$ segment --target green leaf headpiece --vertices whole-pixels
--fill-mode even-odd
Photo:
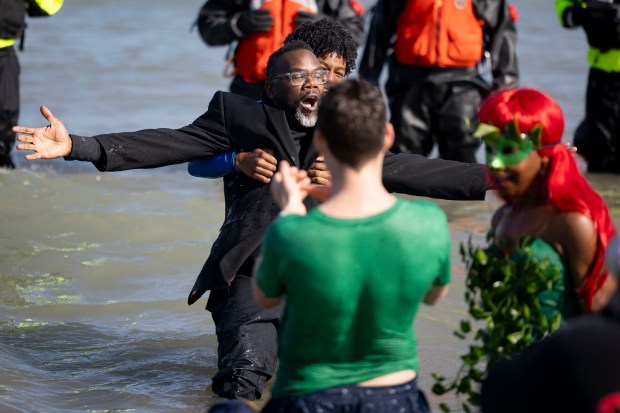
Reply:
[[[481,138],[485,144],[487,165],[493,168],[498,169],[517,164],[522,161],[535,149],[539,149],[541,145],[542,126],[538,124],[533,127],[529,134],[522,133],[520,132],[515,118],[505,126],[503,131],[493,125],[480,123],[473,136],[477,138]]]

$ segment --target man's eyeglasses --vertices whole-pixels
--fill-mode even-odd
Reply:
[[[291,72],[273,76],[270,79],[270,80],[282,77],[288,77],[291,83],[296,86],[303,85],[307,80],[308,76],[311,76],[314,82],[321,85],[326,83],[328,79],[329,74],[329,70],[317,70],[311,73],[304,71]]]

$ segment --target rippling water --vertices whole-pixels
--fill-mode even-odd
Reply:
[[[204,412],[216,399],[208,387],[216,366],[216,343],[213,325],[202,300],[190,308],[185,300],[216,236],[223,217],[221,182],[189,178],[183,165],[147,171],[100,174],[89,164],[59,161],[30,163],[18,158],[19,170],[0,174],[0,412]],[[202,113],[215,89],[226,89],[228,81],[220,76],[225,48],[207,48],[189,27],[203,0],[180,1],[146,0],[96,2],[67,0],[61,13],[49,19],[30,20],[22,62],[22,125],[43,125],[37,106],[47,104],[72,132],[88,135],[103,132],[186,125]],[[581,118],[587,70],[584,34],[560,29],[551,5],[532,0],[520,0],[520,40],[518,48],[524,85],[543,88],[560,102],[567,114],[567,141]],[[422,363],[422,388],[430,387],[430,372],[453,373],[464,345],[450,334],[465,313],[462,297],[464,272],[457,253],[459,244],[471,237],[481,242],[497,202],[491,198],[486,202],[441,202],[449,217],[454,241],[454,283],[447,300],[434,309],[424,308],[417,323]],[[616,176],[602,175],[588,177],[608,201],[617,224],[620,216],[620,185]]]

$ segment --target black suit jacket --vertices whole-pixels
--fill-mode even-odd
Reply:
[[[241,96],[218,91],[211,100],[208,110],[191,124],[179,129],[152,129],[133,132],[100,135],[93,137],[102,148],[101,156],[93,162],[100,171],[115,171],[140,168],[150,168],[185,162],[225,151],[250,151],[257,148],[270,149],[278,160],[286,160],[297,167],[308,169],[319,154],[311,144],[303,159],[299,159],[299,153],[293,141],[285,113],[266,102],[258,102]],[[225,205],[226,211],[224,223],[188,299],[190,305],[209,289],[225,289],[236,274],[250,274],[266,229],[280,211],[270,194],[269,187],[240,173],[224,176]],[[389,154],[385,157],[383,174],[385,187],[392,192],[446,199],[482,200],[486,192],[484,165],[462,163],[409,154]],[[73,136],[74,147],[69,159],[92,160],[80,153],[80,140]],[[316,200],[309,198],[306,203],[311,208],[317,204]]]

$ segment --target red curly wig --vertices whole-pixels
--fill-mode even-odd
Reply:
[[[564,129],[564,118],[560,106],[550,97],[535,89],[522,88],[502,91],[488,97],[482,104],[479,111],[479,121],[490,124],[502,129],[515,118],[521,133],[529,133],[536,124],[542,125],[541,147],[537,150],[541,156],[549,159],[548,170],[545,183],[547,201],[560,212],[577,212],[588,216],[595,224],[597,235],[596,255],[589,269],[585,283],[579,293],[590,310],[594,295],[602,286],[608,275],[604,262],[605,251],[609,242],[613,237],[616,231],[605,202],[592,188],[580,172],[573,155],[560,143]]]

